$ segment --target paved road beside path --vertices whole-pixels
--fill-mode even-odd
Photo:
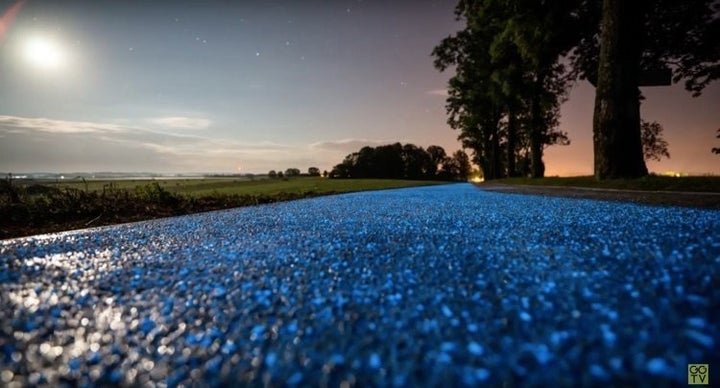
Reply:
[[[656,191],[626,190],[591,188],[564,186],[522,185],[489,182],[478,184],[479,188],[488,191],[521,194],[529,194],[549,196],[617,201],[653,205],[676,206],[704,208],[720,210],[720,193],[700,192]]]

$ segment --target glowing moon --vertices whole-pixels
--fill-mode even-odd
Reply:
[[[33,66],[42,69],[47,69],[49,70],[58,68],[63,65],[65,58],[59,45],[53,41],[45,38],[36,37],[26,41],[24,48],[24,56],[27,62]]]

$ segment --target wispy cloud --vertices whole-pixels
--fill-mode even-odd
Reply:
[[[321,150],[335,151],[354,152],[365,146],[377,146],[394,143],[393,141],[362,139],[354,139],[345,139],[333,141],[318,142],[310,145],[311,148]]]
[[[0,116],[0,136],[3,140],[0,144],[0,166],[15,171],[46,171],[54,169],[108,171],[237,171],[239,164],[245,172],[260,172],[291,167],[304,168],[311,165],[329,166],[337,162],[343,154],[329,143],[315,143],[329,149],[315,148],[308,144],[282,144],[269,141],[249,142],[231,138],[222,138],[193,133],[183,133],[105,123],[81,122],[10,116]],[[349,147],[356,147],[350,139],[342,143]],[[363,144],[372,144],[371,140]]]
[[[162,117],[151,119],[148,121],[154,124],[162,126],[167,128],[178,129],[192,129],[197,130],[202,129],[206,129],[212,124],[211,120],[203,118],[195,118],[180,116],[172,116],[170,117]]]
[[[0,116],[0,130],[13,133],[31,131],[53,133],[115,133],[128,132],[133,130],[133,128],[125,126],[107,123],[102,123],[75,121],[56,120],[43,118],[30,118],[14,116]]]
[[[435,89],[427,91],[424,93],[428,95],[438,96],[447,97],[449,94],[447,89]]]

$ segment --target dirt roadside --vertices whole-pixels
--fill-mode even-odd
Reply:
[[[675,206],[715,209],[720,209],[720,193],[707,193],[660,191],[648,191],[605,189],[575,187],[553,186],[514,185],[488,182],[484,182],[475,185],[480,189],[488,191],[516,194],[525,194],[603,200],[629,202],[652,205]]]

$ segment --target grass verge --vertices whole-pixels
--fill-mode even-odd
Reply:
[[[271,203],[348,192],[441,184],[447,182],[366,179],[342,180],[306,177],[275,179],[245,180],[219,179],[95,181],[62,182],[12,181],[8,180],[0,181],[0,239],[143,220],[245,206]]]

